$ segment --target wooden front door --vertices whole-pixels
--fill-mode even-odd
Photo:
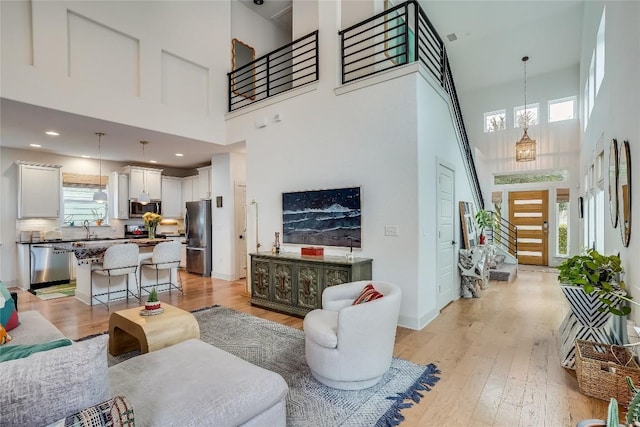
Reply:
[[[531,191],[509,192],[509,212],[510,222],[517,227],[517,247],[518,263],[524,264],[548,266],[548,190],[541,190],[539,191]]]

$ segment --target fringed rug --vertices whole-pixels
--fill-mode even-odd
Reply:
[[[323,385],[313,378],[306,363],[303,331],[222,307],[211,307],[193,313],[199,323],[202,340],[254,364],[278,373],[284,378],[289,387],[287,402],[287,426],[329,427],[340,426],[392,426],[400,424],[404,419],[400,410],[413,406],[438,380],[439,371],[433,363],[426,366],[394,358],[390,369],[376,386],[361,391],[345,391],[333,389]],[[132,352],[116,357],[109,356],[109,364],[113,365],[137,354]],[[184,361],[188,364],[188,354]]]

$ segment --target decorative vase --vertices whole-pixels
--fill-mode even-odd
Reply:
[[[148,238],[150,239],[154,239],[155,237],[155,231],[156,227],[154,226],[149,226],[148,231]]]

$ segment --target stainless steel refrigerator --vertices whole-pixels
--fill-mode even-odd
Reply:
[[[212,254],[212,217],[211,200],[203,200],[199,201],[186,203],[185,227],[186,237],[186,257],[187,271],[191,273],[199,274],[203,276],[211,276]]]

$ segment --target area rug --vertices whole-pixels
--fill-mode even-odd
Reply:
[[[75,295],[76,286],[75,282],[71,283],[56,285],[36,290],[34,293],[39,299],[44,300],[48,300],[71,296]]]
[[[345,391],[333,389],[323,385],[313,378],[305,361],[304,336],[303,331],[223,307],[211,307],[193,313],[199,323],[202,340],[254,364],[278,373],[284,378],[289,387],[287,402],[287,425],[300,427],[343,426],[392,426],[400,424],[404,419],[400,411],[419,402],[421,397],[436,384],[440,372],[433,363],[426,366],[394,358],[390,369],[376,386],[361,391]],[[113,365],[138,354],[138,352],[131,352],[115,357],[109,355],[109,366]]]

